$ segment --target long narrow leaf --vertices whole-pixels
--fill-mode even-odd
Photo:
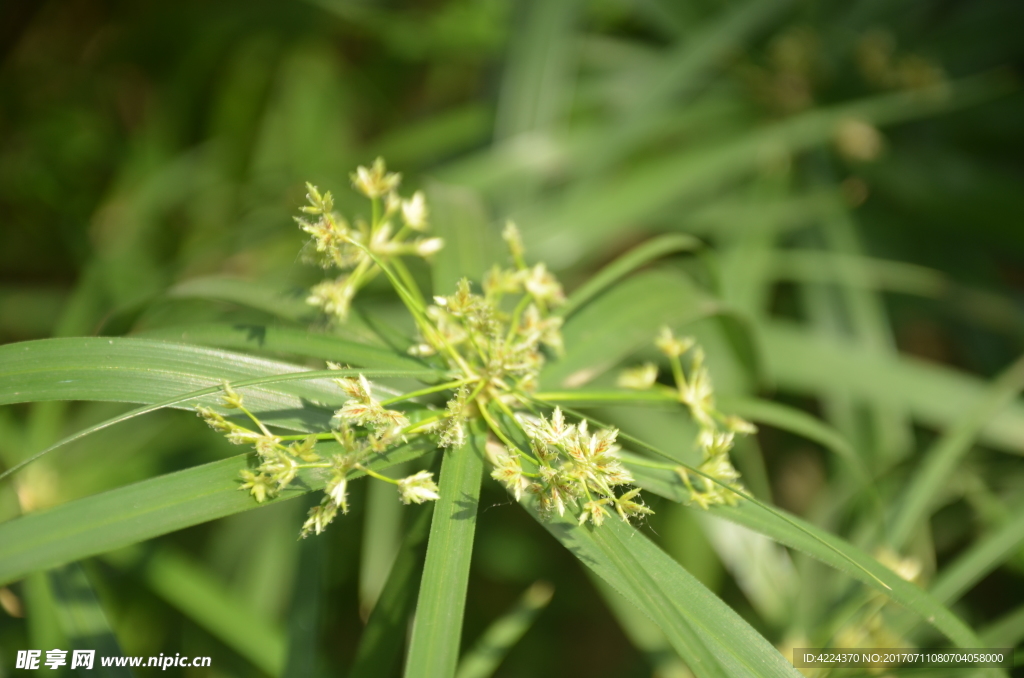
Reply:
[[[980,378],[913,357],[886,358],[856,345],[820,337],[782,321],[759,324],[758,335],[763,347],[767,372],[778,387],[788,391],[826,393],[838,388],[854,397],[905,408],[922,423],[939,428],[945,428],[986,397],[991,387]],[[1017,453],[1024,453],[1024,403],[1016,400],[995,413],[979,432],[980,441]]]
[[[464,446],[446,452],[442,464],[438,499],[434,511],[423,574],[404,674],[406,678],[450,678],[454,675],[458,661],[469,569],[475,530],[486,434],[474,430]]]
[[[392,566],[382,591],[364,629],[353,665],[348,674],[349,678],[374,678],[392,673],[392,669],[399,657],[401,645],[406,633],[408,618],[413,609],[419,584],[419,576],[434,505],[430,504],[419,508],[416,516],[413,520]]]
[[[285,637],[282,631],[259,614],[243,601],[235,599],[225,591],[224,585],[198,564],[171,549],[163,549],[144,557],[136,567],[128,561],[121,564],[136,570],[151,590],[270,676],[280,676],[284,663],[286,650]]]
[[[360,551],[359,582],[359,604],[361,616],[366,619],[372,611],[392,569],[402,541],[402,519],[405,512],[401,504],[395,501],[394,488],[386,483],[370,483],[366,490],[362,543]],[[395,467],[392,475],[400,477],[408,474],[400,467]]]
[[[299,366],[236,353],[150,340],[119,338],[71,338],[33,341],[0,346],[0,404],[48,400],[97,400],[151,403],[177,398],[183,393],[214,386],[224,382],[309,371]],[[309,430],[310,426],[324,427],[330,421],[331,409],[318,404],[340,404],[345,397],[326,375],[321,379],[298,378],[273,388],[255,387],[245,392],[247,407],[256,413],[275,413],[267,417],[268,422],[298,430]],[[199,398],[208,405],[216,405],[216,397]]]
[[[110,626],[103,609],[81,564],[73,563],[49,572],[58,620],[74,649],[95,650],[97,656],[110,657],[123,656],[118,641]],[[94,670],[98,670],[100,676],[133,676],[132,672],[126,667],[102,666],[100,662],[94,661]]]
[[[595,528],[577,526],[573,521],[556,517],[546,520],[540,518],[531,504],[526,505],[547,530],[578,558],[655,621],[695,674],[700,677],[718,674],[717,664],[731,677],[798,677],[799,673],[773,646],[723,602],[641,533],[614,518]]]
[[[974,632],[935,598],[902,578],[850,543],[796,517],[748,498],[735,506],[721,506],[710,509],[713,514],[749,528],[785,545],[798,550],[868,585],[891,598],[930,623],[960,647],[980,647],[980,642]],[[633,463],[626,455],[624,460],[641,487],[675,501],[686,500],[686,491],[673,472],[656,470]]]
[[[456,678],[488,678],[493,674],[512,647],[518,642],[530,627],[537,616],[549,603],[553,594],[553,587],[545,582],[538,582],[528,588],[511,609],[500,617],[487,628],[480,638],[459,662]]]
[[[488,263],[495,259],[497,234],[489,222],[484,204],[478,196],[468,189],[434,183],[428,189],[428,197],[431,207],[434,232],[445,239],[445,247],[436,254],[432,269],[434,293],[440,295],[453,293],[457,282],[464,277],[477,281],[481,279]]]
[[[930,623],[960,647],[980,647],[980,642],[975,633],[931,595],[903,579],[871,557],[845,541],[793,516],[788,516],[790,522],[780,522],[773,513],[754,503],[745,501],[735,507],[721,507],[714,509],[713,513],[763,534],[781,543],[801,551],[877,589]],[[802,529],[792,529],[789,523],[794,523]]]
[[[1024,357],[1021,357],[1000,375],[983,399],[956,419],[954,424],[925,454],[924,462],[914,472],[893,520],[889,534],[889,542],[898,548],[903,546],[914,530],[925,517],[930,507],[959,462],[970,449],[977,435],[990,420],[1013,400],[1024,386]]]
[[[388,349],[357,342],[327,334],[317,333],[291,328],[260,325],[209,323],[205,324],[170,327],[147,331],[135,336],[219,348],[264,351],[312,357],[355,366],[367,366],[415,371],[424,369],[424,365],[409,357]]]
[[[0,524],[0,585],[17,580],[31,572],[46,569],[101,553],[204,522],[259,507],[247,493],[238,492],[238,473],[250,466],[251,454],[238,456],[151,479],[65,504],[50,510],[31,514]],[[377,470],[420,456],[428,450],[423,446],[408,445],[393,450],[370,465]],[[302,481],[287,488],[273,501],[283,501],[323,487],[325,480],[320,474],[308,473],[300,476]]]
[[[755,169],[759,152],[769,148],[795,153],[833,139],[837,123],[851,116],[878,124],[889,124],[927,115],[991,97],[1006,86],[989,78],[958,82],[941,91],[888,94],[827,108],[814,109],[716,145],[690,153],[672,153],[650,161],[625,175],[615,173],[599,184],[557,195],[548,203],[541,204],[522,219],[529,227],[525,232],[542,249],[558,250],[558,243],[570,237],[577,247],[560,255],[560,265],[566,265],[593,251],[596,245],[679,200],[699,194],[741,177]]]
[[[673,325],[688,322],[718,311],[717,303],[699,291],[689,278],[676,271],[654,270],[632,276],[590,303],[573,315],[566,324],[563,332],[566,352],[560,359],[546,366],[541,375],[541,383],[548,389],[582,385],[616,364],[639,346],[648,344],[663,324]]]
[[[321,619],[325,605],[326,545],[323,539],[305,539],[299,543],[299,559],[293,581],[292,600],[288,617],[288,646],[284,669],[282,673],[283,678],[305,678],[315,673],[319,657]],[[307,500],[307,506],[312,507],[316,502]]]
[[[695,251],[703,245],[699,240],[691,236],[680,234],[670,234],[655,238],[626,253],[605,267],[570,295],[563,306],[557,308],[557,313],[564,316],[569,316],[623,277],[651,262],[670,254]]]
[[[223,391],[223,384],[178,395],[156,403],[135,409],[86,428],[64,438],[41,451],[23,460],[0,474],[0,480],[17,471],[55,449],[109,427],[136,417],[167,407],[179,407],[194,406],[196,402]],[[295,381],[307,381],[329,377],[340,377],[362,375],[370,378],[380,376],[417,376],[429,377],[433,374],[391,370],[375,370],[369,369],[343,370],[302,371],[241,380],[229,383],[235,388],[242,388]],[[263,419],[265,423],[294,428],[307,431],[313,430],[308,423],[300,421],[297,427],[290,419],[282,420],[279,412],[272,411],[264,414]],[[265,398],[281,397],[284,405],[290,400],[290,396],[270,390]],[[313,420],[323,420],[326,411],[315,412]],[[132,385],[126,384],[126,389]]]
[[[1021,605],[1003,616],[982,631],[980,635],[987,647],[1016,647],[1024,638],[1024,605]]]
[[[1024,541],[1024,509],[1019,509],[1002,527],[982,538],[954,561],[943,569],[933,583],[930,592],[938,601],[949,604],[956,600],[971,587],[1017,552]]]
[[[636,648],[645,654],[656,675],[674,676],[685,675],[688,670],[660,628],[641,610],[623,596],[603,579],[590,571],[590,579],[612,612],[622,630]]]
[[[722,397],[719,405],[726,411],[731,412],[760,424],[772,426],[804,437],[822,445],[846,462],[856,476],[859,483],[864,486],[870,482],[870,473],[863,461],[843,435],[838,431],[824,422],[802,411],[771,401],[752,398]]]
[[[22,588],[27,615],[28,640],[36,647],[46,647],[50,648],[61,647],[69,643],[67,636],[64,632],[58,614],[52,585],[47,572],[35,572],[25,578]]]
[[[169,290],[168,295],[173,298],[197,298],[218,301],[227,301],[263,311],[290,320],[297,320],[315,315],[315,309],[304,301],[306,294],[301,289],[286,289],[262,282],[220,277],[203,277],[184,281]]]

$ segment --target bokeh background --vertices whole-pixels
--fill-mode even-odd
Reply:
[[[533,259],[547,261],[570,289],[622,251],[659,232],[691,233],[710,245],[703,255],[673,259],[658,270],[727,314],[691,324],[708,348],[720,393],[771,397],[829,421],[847,437],[876,477],[884,501],[895,501],[931,441],[1024,347],[1024,107],[1018,79],[1024,56],[1024,4],[1011,0],[797,2],[701,0],[166,1],[75,0],[4,4],[0,9],[0,343],[77,334],[168,336],[169,328],[204,322],[281,323],[346,333],[274,305],[271,290],[301,290],[320,275],[301,261],[302,236],[290,220],[303,200],[306,180],[333,191],[343,211],[359,209],[347,172],[382,155],[410,187],[427,187],[436,200],[435,219],[467,220],[493,236],[507,217],[519,221]],[[173,534],[128,553],[88,562],[86,569],[126,654],[212,655],[214,676],[266,675],[229,630],[241,614],[276,643],[289,632],[294,591],[317,577],[302,569],[295,534],[305,506],[290,502]],[[486,486],[464,633],[469,644],[535,580],[552,582],[556,595],[497,676],[685,676],[665,646],[630,615],[495,486]],[[781,647],[808,633],[829,595],[807,592],[800,559],[681,507],[659,502],[648,528],[665,548]],[[2,518],[236,453],[187,413],[163,412],[113,428],[37,463],[0,487]],[[906,547],[924,585],[983,534],[1020,520],[1024,487],[1024,420],[1016,409],[987,432],[950,478],[928,526]],[[401,512],[371,494],[323,537],[322,622],[311,630],[314,670],[338,676],[348,664],[403,529]],[[857,502],[839,504],[846,485],[834,457],[815,443],[766,427],[736,453],[751,491],[856,541],[877,518]],[[120,411],[118,405],[49,403],[0,410],[0,456],[7,467],[68,433]],[[1002,562],[956,600],[954,609],[976,628],[1024,628],[1024,556],[1016,543]],[[0,676],[17,648],[60,646],[61,632],[44,576],[6,590],[0,615]],[[637,340],[611,354],[609,368],[651,355],[639,340],[662,323],[685,322],[675,287],[648,304],[660,277],[634,286]],[[668,415],[622,409],[602,413],[622,427],[677,446],[691,430]],[[236,279],[266,286],[266,304],[233,293]],[[387,318],[397,306],[372,289],[362,304]]]

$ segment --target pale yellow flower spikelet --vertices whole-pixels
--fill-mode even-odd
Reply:
[[[754,425],[735,415],[725,415],[718,411],[714,398],[714,390],[703,351],[693,338],[676,336],[670,328],[663,327],[653,343],[669,361],[676,386],[672,389],[657,384],[658,368],[654,363],[648,363],[621,371],[617,382],[620,387],[638,390],[660,389],[673,394],[676,399],[689,410],[692,418],[700,428],[696,441],[702,457],[696,473],[681,467],[675,468],[680,480],[688,492],[688,500],[703,508],[719,504],[735,504],[739,498],[739,473],[732,464],[729,454],[735,443],[735,436],[753,434],[757,430]],[[689,370],[684,370],[682,357],[690,354]],[[620,500],[617,509],[627,503]]]

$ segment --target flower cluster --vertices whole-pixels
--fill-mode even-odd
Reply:
[[[586,420],[568,425],[560,409],[556,407],[549,421],[545,418],[518,417],[530,441],[530,454],[515,447],[497,448],[501,451],[492,453],[492,462],[495,467],[491,475],[505,486],[519,501],[525,492],[538,496],[541,515],[549,515],[556,512],[562,517],[568,506],[577,515],[579,524],[589,521],[599,526],[610,513],[608,508],[613,508],[623,521],[627,521],[631,516],[653,513],[637,497],[640,489],[634,488],[617,495],[614,488],[632,483],[633,479],[617,455],[619,448],[615,443],[618,431],[612,428],[590,434]],[[530,470],[524,470],[524,461]]]
[[[703,351],[692,338],[678,338],[666,326],[655,340],[656,348],[669,359],[675,384],[673,389],[666,388],[676,399],[687,407],[700,430],[696,441],[703,457],[695,475],[681,467],[676,470],[689,493],[689,500],[703,508],[718,504],[736,504],[739,474],[730,460],[729,453],[734,445],[736,434],[743,435],[756,432],[754,425],[734,415],[724,415],[715,408],[714,391]],[[618,385],[625,388],[644,390],[657,387],[658,367],[651,362],[626,370],[619,375]],[[690,354],[689,374],[683,368],[682,357]]]
[[[410,238],[415,234],[427,232],[429,215],[424,194],[418,190],[411,198],[403,199],[396,193],[401,179],[399,174],[387,172],[383,159],[378,158],[370,168],[360,167],[351,176],[354,187],[372,200],[373,215],[371,223],[358,218],[353,225],[333,210],[334,202],[330,191],[322,194],[311,184],[307,184],[309,204],[301,209],[306,214],[316,218],[315,222],[303,217],[295,217],[301,229],[310,235],[319,262],[326,268],[337,268],[344,272],[339,277],[319,283],[311,291],[306,302],[319,307],[332,317],[342,320],[346,319],[356,292],[380,272],[378,262],[385,261],[401,267],[400,255],[428,257],[444,247],[441,238]],[[396,230],[393,219],[400,216],[402,226]]]
[[[196,406],[197,413],[215,430],[224,433],[233,444],[252,444],[260,461],[256,468],[241,471],[241,490],[248,490],[259,504],[272,498],[291,483],[302,469],[314,469],[326,476],[325,495],[321,503],[312,509],[302,529],[302,536],[321,533],[340,511],[348,512],[347,492],[348,482],[355,473],[368,475],[397,486],[400,500],[406,504],[438,499],[438,491],[430,472],[422,471],[402,479],[393,479],[373,471],[366,464],[372,457],[385,451],[415,427],[398,411],[386,409],[373,395],[370,383],[361,375],[356,378],[341,377],[335,380],[349,399],[335,414],[335,427],[328,433],[296,436],[278,436],[271,433],[260,419],[246,408],[242,396],[234,391],[228,383],[224,385],[223,408],[240,411],[256,426],[257,431],[235,423],[211,408]],[[341,445],[343,452],[324,458],[316,449],[320,440],[333,440]]]
[[[516,268],[503,268],[496,265],[488,272],[483,282],[483,295],[473,294],[470,281],[461,279],[453,296],[434,296],[434,304],[425,308],[430,327],[421,329],[421,341],[409,351],[420,357],[440,355],[450,368],[467,376],[481,375],[498,389],[506,391],[513,387],[531,391],[535,388],[535,376],[545,360],[539,346],[545,345],[556,351],[562,351],[561,318],[549,312],[564,301],[562,287],[542,262],[530,268],[524,263],[521,237],[516,226],[509,221],[503,233]]]
[[[484,423],[502,452],[493,458],[494,475],[520,500],[525,492],[537,497],[542,514],[571,512],[582,523],[600,525],[613,510],[624,520],[651,512],[638,498],[639,489],[623,488],[633,480],[618,457],[615,429],[590,433],[586,420],[569,425],[558,408],[547,418],[535,416],[537,377],[548,355],[562,352],[560,304],[565,300],[561,285],[542,263],[527,265],[522,239],[515,225],[508,223],[502,234],[510,254],[509,266],[495,265],[485,276],[478,292],[463,278],[449,296],[434,296],[428,304],[401,260],[402,255],[428,256],[442,246],[438,238],[408,239],[427,228],[428,210],[422,192],[402,200],[396,192],[400,179],[379,160],[371,167],[360,167],[352,176],[353,186],[372,201],[372,220],[352,225],[333,211],[333,197],[308,184],[309,205],[302,210],[317,219],[298,219],[324,265],[344,270],[344,276],[313,287],[309,301],[343,321],[357,290],[376,275],[385,274],[416,322],[417,336],[408,352],[451,380],[381,401],[365,376],[349,370],[334,380],[348,399],[332,418],[331,430],[309,436],[275,435],[244,406],[242,398],[225,384],[224,408],[240,410],[256,427],[249,429],[208,408],[199,408],[200,416],[235,443],[252,445],[258,454],[259,466],[242,473],[242,487],[261,502],[278,494],[306,469],[325,478],[325,497],[303,526],[303,536],[322,532],[339,511],[348,511],[348,482],[357,475],[367,475],[396,485],[403,503],[419,503],[439,498],[431,473],[422,471],[401,479],[391,479],[372,470],[370,460],[399,444],[426,438],[439,448],[462,448],[467,441],[467,422],[477,420]],[[337,441],[343,452],[324,456],[318,450],[319,441]],[[388,407],[402,401],[415,401],[416,422],[409,422],[410,413]],[[449,392],[446,406],[438,408],[419,398]],[[396,232],[390,223],[399,216],[404,226]],[[519,447],[512,438],[530,441]]]

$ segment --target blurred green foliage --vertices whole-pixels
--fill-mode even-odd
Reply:
[[[874,552],[886,521],[908,521],[904,491],[932,463],[933,441],[987,392],[985,383],[1024,350],[1024,166],[1024,100],[1016,83],[1024,57],[1024,5],[1013,0],[808,2],[696,0],[495,0],[243,2],[73,1],[5,4],[0,18],[0,342],[78,335],[181,337],[185,324],[197,343],[260,351],[259,335],[201,338],[200,323],[309,329],[358,339],[403,320],[383,286],[371,286],[352,324],[330,329],[300,302],[317,273],[299,264],[302,236],[290,221],[309,181],[334,191],[342,212],[355,208],[347,172],[381,154],[413,186],[430,190],[435,219],[459,257],[483,270],[505,217],[518,220],[533,258],[545,261],[573,288],[624,250],[660,232],[693,234],[712,246],[695,257],[675,256],[623,284],[592,315],[611,309],[601,333],[566,337],[594,349],[547,375],[555,388],[604,355],[594,385],[612,383],[603,371],[653,355],[648,340],[662,323],[683,324],[705,344],[722,398],[771,397],[828,421],[868,469],[878,496],[862,493],[822,438],[769,425],[736,453],[751,492]],[[63,647],[71,633],[59,597],[88,578],[124,653],[213,655],[212,675],[336,675],[351,666],[363,626],[397,554],[414,519],[356,486],[353,512],[318,541],[294,542],[303,509],[295,500],[191,528],[76,566],[32,576],[9,590],[0,620],[0,676],[17,648]],[[555,597],[494,675],[684,676],[677,657],[637,611],[583,575],[581,566],[493,484],[484,484],[463,645],[467,648],[538,579],[552,583]],[[928,521],[911,524],[894,550],[912,558],[967,623],[1012,646],[1022,641],[1024,465],[1024,406],[1018,401],[996,412],[924,491]],[[855,619],[863,600],[838,576],[765,540],[668,501],[656,500],[649,530],[667,551],[780,647],[813,635],[835,605]],[[114,427],[47,457],[0,486],[0,518],[57,504],[236,453],[187,413],[164,411]],[[48,402],[0,408],[0,459],[7,468],[70,433],[123,411],[117,404]],[[658,445],[683,449],[694,428],[671,413],[610,405],[592,413]],[[980,565],[944,572],[989,536],[994,539]],[[273,355],[301,353],[283,345]]]

